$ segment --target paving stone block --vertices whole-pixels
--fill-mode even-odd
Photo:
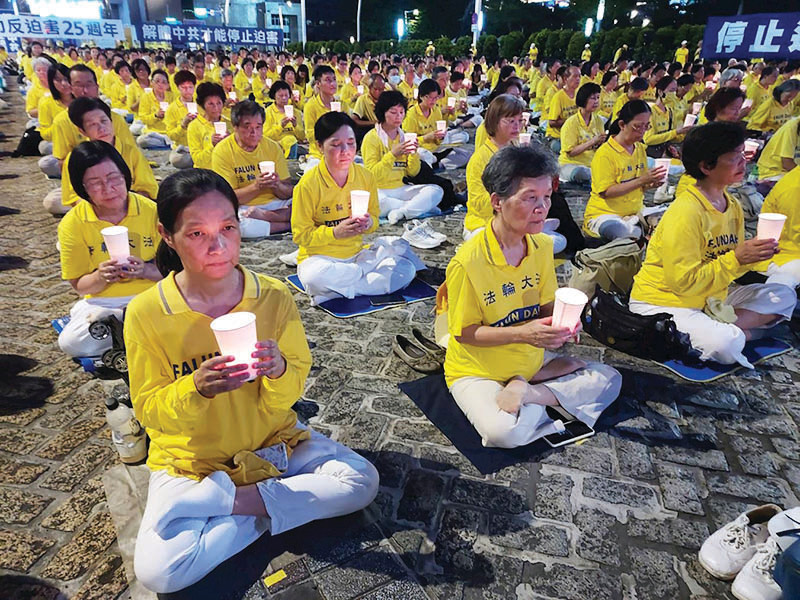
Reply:
[[[622,585],[619,577],[606,568],[596,569],[578,569],[568,565],[556,564],[547,570],[540,564],[526,565],[523,575],[523,581],[517,589],[517,598],[535,599],[537,594],[549,598],[557,598],[561,600],[622,600]]]
[[[116,534],[108,512],[100,512],[89,523],[87,527],[74,536],[71,541],[61,547],[41,574],[46,577],[67,581],[72,580],[86,573],[90,566],[101,557],[116,538]]]
[[[354,419],[350,425],[346,425],[339,428],[338,441],[343,444],[353,449],[366,450],[372,450],[376,448],[387,425],[388,419],[382,416],[371,413],[359,413]]]
[[[105,600],[118,597],[128,586],[122,559],[118,554],[104,557],[75,595],[73,600]]]
[[[734,520],[741,514],[757,506],[757,504],[739,500],[735,500],[712,496],[708,499],[707,504],[710,510],[715,530]]]
[[[707,525],[702,522],[685,520],[679,517],[674,519],[666,520],[646,520],[632,519],[627,526],[628,536],[643,537],[652,543],[673,544],[691,549],[698,550],[704,541],[711,533]]]
[[[28,455],[37,447],[45,443],[51,436],[44,433],[27,429],[20,429],[8,427],[0,430],[0,450],[20,455]]]
[[[707,476],[708,487],[713,493],[730,495],[742,498],[749,498],[763,502],[773,502],[779,505],[784,505],[786,498],[786,494],[783,488],[773,479],[768,479],[746,476],[739,476],[713,473]]]
[[[102,481],[99,476],[90,480],[67,500],[57,506],[56,510],[43,519],[42,524],[45,528],[68,532],[73,532],[86,522],[93,508],[106,499]]]
[[[26,573],[56,542],[54,540],[31,534],[25,531],[0,529],[0,568],[7,569],[21,573]]]
[[[13,459],[0,457],[0,480],[7,484],[22,485],[26,485],[34,482],[42,474],[49,468],[46,465],[21,461]]]
[[[319,420],[320,422],[331,425],[345,425],[351,423],[359,411],[359,409],[364,401],[364,396],[363,392],[350,391],[346,390],[339,390],[332,395],[330,399],[326,404],[326,407]]]
[[[759,439],[743,436],[733,436],[730,441],[732,447],[736,452],[736,457],[744,472],[751,475],[769,476],[773,476],[777,474],[777,466],[774,460],[766,451],[763,445]]]
[[[583,492],[584,496],[613,504],[629,506],[633,508],[637,508],[657,505],[657,500],[655,492],[652,488],[636,484],[592,476],[585,479],[583,485]]]
[[[409,579],[393,581],[378,589],[370,592],[360,598],[360,600],[429,600],[427,596],[419,584]]]
[[[519,559],[491,554],[486,554],[481,557],[486,559],[486,573],[481,575],[481,583],[469,584],[464,588],[463,600],[505,600],[515,598],[515,591],[522,574],[524,563]],[[482,583],[483,578],[490,579],[486,583]]]
[[[567,557],[569,553],[569,542],[567,530],[556,526],[543,523],[539,524],[530,524],[523,520],[503,515],[490,515],[488,523],[488,534],[490,541],[496,545],[560,557]]]
[[[99,429],[105,426],[105,419],[94,418],[79,422],[71,426],[66,430],[52,439],[49,443],[36,452],[36,455],[45,458],[52,460],[62,460],[73,450],[79,446],[95,433]]]
[[[620,474],[627,477],[638,479],[654,479],[655,473],[648,446],[639,442],[619,438],[615,440],[616,452],[619,464]]]
[[[315,541],[313,549],[306,558],[306,563],[311,572],[315,573],[332,566],[344,563],[359,554],[377,545],[383,538],[381,531],[374,525],[364,522],[364,515],[355,515],[342,518],[346,526],[347,535],[342,536],[339,530],[334,536],[327,532],[323,535],[319,535]]]
[[[457,507],[450,507],[444,510],[440,529],[435,541],[434,559],[437,565],[442,568],[446,575],[477,578],[489,568],[487,559],[475,553],[473,547],[478,535],[478,529],[481,524],[481,514],[474,510]]]
[[[536,494],[534,512],[538,517],[552,519],[557,521],[572,522],[572,510],[570,497],[575,483],[569,476],[560,474],[541,475],[536,489]]]
[[[667,598],[678,598],[680,589],[677,581],[677,577],[673,567],[673,557],[665,552],[643,548],[629,548],[630,571],[636,581],[637,598],[641,600],[663,600]]]
[[[665,463],[658,463],[658,469],[660,486],[663,494],[665,507],[674,510],[699,515],[705,514],[701,499],[702,498],[701,485],[696,472],[689,468]]]
[[[771,441],[777,452],[782,456],[791,460],[800,461],[800,444],[796,441],[791,439],[777,438],[773,438]]]
[[[467,459],[459,452],[449,452],[442,448],[426,444],[420,444],[418,448],[420,466],[423,468],[438,471],[447,471],[454,470],[458,471],[462,474],[474,477],[483,477],[479,470]]]
[[[445,487],[445,480],[437,474],[420,470],[412,470],[408,476],[397,510],[397,518],[406,521],[423,523],[427,526],[431,525]]]
[[[0,521],[10,524],[24,524],[28,523],[41,513],[54,499],[30,492],[32,491],[0,487]]]
[[[619,536],[617,532],[617,521],[615,517],[606,514],[596,509],[583,508],[575,516],[575,522],[580,532],[576,547],[578,555],[585,559],[612,566],[620,566],[619,545]]]
[[[329,570],[316,575],[316,580],[322,593],[327,600],[349,600],[371,590],[388,581],[406,577],[405,571],[391,551],[383,547],[378,547],[369,551],[336,569]]]
[[[665,446],[653,447],[653,452],[659,460],[693,466],[722,471],[730,471],[729,466],[723,452],[719,450],[700,451],[676,446]]]
[[[385,487],[396,488],[402,486],[405,476],[412,467],[414,462],[411,456],[411,448],[401,444],[391,443],[387,443],[380,450],[376,452],[372,461],[379,473],[380,477],[380,485]]]
[[[374,411],[404,418],[425,418],[425,416],[407,396],[398,390],[398,394],[394,396],[379,396],[372,399],[372,408]]]
[[[423,422],[414,422],[402,420],[395,423],[392,430],[392,436],[400,440],[438,444],[444,446],[451,446],[450,441],[431,423],[427,421]]]
[[[571,445],[554,449],[540,462],[548,464],[574,468],[578,470],[591,472],[606,476],[612,476],[612,461],[610,452],[588,449],[583,446]]]
[[[470,505],[494,512],[500,512],[512,514],[519,514],[528,508],[527,499],[523,493],[514,489],[466,479],[458,479],[454,483],[449,497],[451,501]]]
[[[45,488],[67,492],[72,490],[84,480],[91,472],[110,458],[115,452],[109,448],[92,444],[88,444],[78,450],[58,467],[56,471],[42,481],[41,486]]]
[[[24,426],[28,425],[46,413],[45,409],[41,408],[32,408],[30,409],[21,410],[12,414],[4,415],[0,415],[0,423],[3,423],[13,425]]]

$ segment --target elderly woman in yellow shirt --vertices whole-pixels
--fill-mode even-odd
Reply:
[[[164,181],[158,200],[158,218],[162,234],[156,261],[166,279],[132,301],[126,316],[125,333],[133,408],[151,440],[147,463],[151,472],[147,500],[137,539],[133,566],[138,580],[155,593],[172,593],[191,585],[267,532],[274,536],[312,521],[344,515],[365,508],[377,495],[379,477],[374,467],[360,455],[301,424],[291,407],[302,395],[312,360],[298,310],[288,289],[278,280],[239,266],[240,236],[235,193],[221,177],[208,170],[194,169],[174,174]],[[254,314],[258,341],[244,363],[220,353],[210,325],[213,319],[236,311]]]
[[[298,142],[305,139],[305,134],[301,111],[291,104],[291,95],[292,91],[290,85],[283,80],[279,80],[272,85],[269,91],[268,98],[273,102],[265,109],[264,135],[280,144],[287,159],[296,159],[298,155]]]
[[[553,151],[559,154],[561,147],[560,130],[565,121],[578,111],[575,98],[580,82],[580,70],[576,67],[567,67],[564,77],[564,87],[556,92],[550,100],[548,109],[546,135]]]
[[[615,104],[620,93],[617,88],[619,84],[619,75],[614,71],[610,70],[603,74],[601,82],[600,105],[598,109],[598,114],[606,121],[611,118]]]
[[[425,268],[404,239],[396,238],[379,238],[365,249],[362,236],[378,229],[379,199],[375,178],[365,167],[355,164],[356,144],[353,120],[343,113],[331,112],[323,115],[315,125],[315,137],[323,154],[323,160],[304,174],[294,191],[292,218],[293,239],[299,248],[297,273],[314,305],[335,298],[392,293],[407,286],[416,276],[416,271]],[[369,192],[368,212],[362,214],[354,213],[351,198],[354,191]]]
[[[667,98],[673,96],[677,89],[677,82],[672,78],[668,76],[661,78],[656,85],[656,95],[655,102],[651,104],[650,126],[644,135],[643,140],[647,148],[647,156],[653,159],[660,158],[676,158],[679,153],[678,144],[686,133],[691,130],[691,126],[685,126],[683,122],[678,120],[671,107],[667,102]],[[680,165],[676,164],[670,166],[669,173],[676,175],[682,173],[683,169]]]
[[[377,123],[374,128],[366,134],[362,143],[362,154],[365,166],[375,177],[378,189],[380,209],[380,216],[386,216],[390,224],[394,224],[403,219],[412,219],[429,212],[436,208],[442,199],[444,193],[441,187],[432,184],[410,185],[403,183],[406,177],[413,178],[420,173],[421,163],[417,150],[417,141],[408,139],[401,128],[407,109],[407,100],[400,91],[385,91],[379,97],[375,106],[375,112]]]
[[[746,341],[761,335],[763,330],[791,317],[797,299],[794,289],[778,283],[734,285],[736,279],[763,261],[771,260],[778,249],[778,240],[744,239],[744,218],[741,206],[725,189],[730,185],[740,181],[745,175],[744,130],[740,124],[719,121],[696,128],[687,135],[682,156],[686,170],[697,182],[676,198],[658,224],[649,244],[645,264],[635,277],[629,309],[637,314],[650,315],[666,312],[672,315],[678,330],[688,334],[693,347],[701,352],[701,358],[727,364],[737,363],[753,368],[742,352]]]
[[[228,123],[223,116],[223,109],[226,97],[222,86],[216,83],[206,82],[197,86],[196,95],[197,104],[201,111],[196,118],[189,125],[187,129],[187,140],[190,153],[195,167],[200,168],[210,169],[212,164],[212,153],[217,144],[228,135]],[[217,133],[216,128],[216,123],[223,123],[225,127],[225,133]]]
[[[606,137],[601,116],[597,112],[600,105],[601,89],[599,85],[589,82],[581,86],[576,94],[575,101],[579,111],[567,119],[561,129],[561,150],[559,160],[559,167],[560,179],[567,182],[586,183],[591,182],[591,163],[596,149],[605,142]]]
[[[33,78],[25,96],[25,109],[32,121],[28,125],[28,127],[34,126],[38,124],[39,108],[39,101],[49,92],[48,75],[48,71],[52,63],[49,59],[44,56],[40,56],[32,60],[32,72]]]
[[[110,337],[99,341],[89,334],[90,323],[111,314],[122,320],[123,309],[135,295],[147,289],[162,277],[153,263],[158,237],[156,206],[154,202],[130,191],[131,173],[124,159],[110,144],[100,140],[81,143],[71,152],[67,167],[80,201],[59,223],[58,232],[62,276],[82,298],[70,309],[70,320],[59,336],[59,347],[70,356],[99,357],[112,346]],[[131,255],[121,262],[110,257],[100,230],[115,225],[127,226]]]
[[[235,75],[233,83],[235,89],[239,100],[245,100],[249,98],[252,93],[255,97],[256,88],[261,86],[257,83],[254,73],[255,64],[252,58],[248,57],[241,62],[241,68]]]
[[[639,213],[643,207],[643,189],[659,187],[667,175],[667,170],[662,167],[651,170],[647,169],[647,157],[642,139],[650,124],[650,108],[644,100],[635,100],[625,104],[619,112],[619,116],[610,128],[608,140],[596,151],[591,163],[592,189],[584,214],[583,229],[590,236],[602,238],[609,241],[621,237],[639,238],[642,233],[639,223]]]
[[[495,154],[482,175],[494,216],[483,230],[462,245],[447,267],[446,280],[448,330],[450,335],[444,367],[446,382],[456,403],[478,432],[484,446],[510,448],[526,445],[541,437],[558,431],[558,424],[548,416],[546,406],[560,406],[576,418],[592,427],[603,410],[617,398],[621,384],[621,375],[612,367],[568,357],[546,356],[544,350],[556,350],[572,339],[578,331],[552,325],[552,314],[557,284],[553,261],[553,248],[547,236],[542,234],[550,203],[552,183],[558,167],[550,154],[542,148],[505,146]]]
[[[800,91],[800,81],[791,79],[776,86],[772,89],[772,97],[764,100],[759,107],[751,112],[747,128],[767,133],[776,131],[786,122],[795,116],[795,106],[794,101]]]

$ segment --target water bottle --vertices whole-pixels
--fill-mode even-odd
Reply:
[[[106,419],[112,433],[112,441],[123,463],[129,464],[141,462],[147,457],[146,435],[131,408],[122,403],[116,398],[112,396],[105,399],[106,411]]]

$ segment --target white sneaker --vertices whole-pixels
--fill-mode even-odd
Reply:
[[[441,241],[432,237],[425,229],[424,227],[418,226],[413,226],[409,223],[404,223],[404,232],[402,236],[411,246],[423,249],[431,249],[440,245]]]
[[[421,221],[417,219],[413,219],[412,224],[416,227],[421,227],[425,233],[426,233],[432,238],[437,240],[441,243],[447,240],[447,236],[437,231],[431,226],[429,221]]]
[[[297,266],[298,260],[299,249],[298,249],[290,253],[284,254],[278,256],[279,261],[288,266]]]
[[[770,536],[765,543],[758,545],[756,553],[744,566],[734,580],[731,590],[733,595],[739,600],[781,600],[782,590],[775,581],[772,575],[780,549],[775,539]]]
[[[736,575],[753,556],[756,551],[756,546],[765,542],[769,536],[767,523],[772,517],[781,512],[781,508],[773,504],[767,504],[742,514],[734,520],[712,534],[703,544],[699,552],[699,563],[713,576],[723,580],[733,579]]]
[[[657,188],[654,194],[654,201],[659,202],[664,202],[672,200],[674,196],[674,191],[668,187],[664,186]]]

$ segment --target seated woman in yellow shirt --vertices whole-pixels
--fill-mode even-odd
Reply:
[[[800,188],[800,165],[797,165],[788,173],[781,178],[768,194],[762,208],[762,212],[783,214],[787,216],[779,241],[778,252],[769,260],[762,264],[760,270],[764,270],[768,276],[767,283],[779,283],[794,288],[800,286],[800,209],[798,208],[797,195]]]
[[[618,115],[622,107],[627,103],[633,100],[641,100],[649,86],[647,79],[641,77],[637,77],[624,86],[624,93],[621,93],[617,99],[613,109],[611,118],[612,122],[618,118]]]
[[[304,125],[302,119],[302,113],[291,104],[291,95],[292,91],[290,85],[283,80],[279,80],[272,85],[267,98],[273,102],[265,110],[264,135],[280,144],[287,159],[294,159],[298,158],[298,142],[305,139]],[[287,115],[290,110],[291,116]]]
[[[562,181],[580,183],[587,183],[591,181],[591,163],[595,153],[595,149],[604,143],[606,139],[602,118],[597,112],[600,106],[601,90],[600,85],[590,82],[582,85],[576,93],[575,100],[578,112],[567,119],[561,128],[561,148],[559,160],[559,176]]]
[[[611,118],[616,101],[620,94],[618,90],[619,75],[614,71],[610,70],[603,74],[601,81],[600,105],[598,109],[598,114],[603,118],[604,122]]]
[[[232,125],[234,134],[220,141],[212,152],[212,169],[228,181],[234,189],[241,205],[240,212],[241,230],[243,238],[258,238],[289,230],[293,186],[282,148],[277,143],[263,135],[265,114],[264,108],[254,101],[246,100],[236,104],[232,111]],[[264,162],[272,162],[271,169],[265,168]]]
[[[337,84],[334,70],[329,65],[320,65],[314,69],[314,82],[317,92],[305,105],[303,118],[306,136],[309,144],[310,157],[306,161],[306,171],[318,163],[322,156],[320,147],[314,137],[315,125],[318,119],[331,110],[331,103],[336,101]]]
[[[192,161],[188,146],[188,138],[187,133],[189,124],[197,118],[198,112],[189,112],[188,107],[192,104],[196,104],[194,96],[195,95],[196,77],[194,73],[186,70],[181,70],[176,73],[174,80],[178,93],[174,100],[168,107],[165,115],[166,133],[172,143],[172,150],[169,158],[170,164],[176,168],[182,169],[192,167]]]
[[[251,94],[255,95],[257,84],[255,80],[254,72],[255,64],[252,58],[248,57],[241,62],[241,68],[237,73],[234,78],[233,84],[239,100],[254,99],[250,98]]]
[[[159,68],[152,73],[151,82],[152,88],[141,96],[139,111],[139,119],[146,127],[136,140],[140,148],[161,148],[170,146],[171,141],[167,134],[167,127],[165,118],[167,109],[172,102],[173,98],[167,73]]]
[[[353,121],[343,112],[328,112],[316,121],[314,134],[323,154],[323,160],[304,174],[295,189],[292,216],[293,239],[299,248],[297,273],[314,305],[335,298],[392,293],[407,286],[416,276],[416,271],[425,268],[410,248],[408,242],[400,238],[377,238],[370,247],[364,249],[363,236],[378,229],[379,199],[375,178],[365,167],[355,164],[356,142]],[[369,192],[367,213],[354,215],[350,194],[355,191]]]
[[[196,99],[198,106],[201,110],[196,119],[191,122],[187,129],[187,141],[190,154],[195,168],[211,169],[213,148],[228,135],[228,123],[223,116],[223,109],[226,98],[222,86],[216,83],[205,82],[196,87]],[[216,133],[216,123],[223,123],[225,127],[225,133]]]
[[[44,56],[40,56],[32,60],[33,78],[28,88],[25,98],[25,111],[32,120],[28,123],[28,127],[36,126],[38,123],[38,108],[40,100],[49,92],[48,75],[48,71],[50,67],[54,62]]]
[[[378,490],[378,472],[365,458],[301,424],[291,407],[302,395],[312,361],[300,316],[291,294],[282,282],[239,266],[240,242],[236,195],[221,177],[208,170],[194,169],[172,174],[163,183],[158,200],[158,218],[162,232],[157,261],[166,279],[133,300],[126,314],[125,333],[133,408],[151,440],[147,463],[151,472],[147,500],[136,543],[134,567],[138,581],[155,593],[172,593],[191,585],[267,532],[274,536],[312,521],[344,515],[370,505]],[[210,326],[211,320],[231,312],[254,313],[258,340],[247,362],[239,362],[229,355],[218,356],[218,346]]]
[[[405,184],[403,179],[417,176],[421,168],[421,161],[417,152],[417,140],[408,140],[401,128],[407,109],[407,100],[400,91],[385,91],[379,96],[375,106],[375,113],[377,120],[375,127],[366,134],[362,143],[362,154],[365,166],[374,176],[378,188],[380,215],[387,217],[390,224],[394,224],[403,219],[411,220],[436,208],[443,197],[443,189],[433,184],[413,185]]]
[[[150,78],[151,69],[145,59],[137,58],[132,62],[131,67],[133,75],[133,79],[127,87],[127,98],[126,103],[128,111],[133,114],[134,120],[130,127],[131,131],[134,135],[140,135],[144,130],[144,124],[139,117],[139,109],[142,97],[148,91],[152,89]]]
[[[758,161],[758,175],[761,180],[769,179],[778,180],[794,169],[800,162],[800,117],[796,117],[783,124],[767,143],[762,152]]]
[[[350,111],[355,105],[358,98],[366,93],[366,87],[363,83],[363,74],[359,65],[353,62],[349,68],[349,81],[344,84],[339,93],[340,98],[343,104],[343,110]]]
[[[59,63],[50,66],[47,75],[48,87],[50,92],[42,97],[39,102],[38,113],[39,131],[43,141],[39,145],[39,152],[44,157],[52,154],[52,130],[54,118],[68,107],[73,98],[69,77],[69,68],[63,64]],[[44,164],[40,158],[40,167]]]
[[[618,397],[621,384],[621,375],[610,366],[567,357],[545,357],[545,350],[556,350],[575,337],[578,329],[552,326],[552,314],[557,283],[554,267],[552,243],[542,233],[550,205],[553,179],[558,167],[549,151],[531,146],[505,146],[492,157],[483,175],[494,215],[485,228],[461,246],[447,267],[446,282],[448,331],[450,335],[444,367],[446,382],[456,402],[480,435],[484,446],[511,448],[525,445],[541,437],[558,431],[558,425],[548,415],[545,406],[559,406],[592,427],[604,409]]]
[[[584,232],[593,237],[600,237],[608,241],[622,237],[639,238],[642,233],[639,223],[639,214],[643,206],[643,189],[659,187],[667,175],[666,168],[648,170],[646,153],[642,139],[650,124],[650,108],[644,100],[635,100],[625,104],[619,112],[619,116],[610,128],[608,140],[596,151],[591,163],[592,189],[585,211],[583,225]]]
[[[162,277],[153,262],[159,237],[157,226],[158,219],[154,202],[130,191],[131,173],[124,159],[111,144],[101,141],[90,141],[79,144],[71,153],[67,165],[76,192],[81,200],[59,223],[58,234],[62,276],[82,298],[70,309],[70,320],[59,336],[59,347],[70,356],[99,357],[113,345],[110,337],[100,340],[90,336],[89,327],[93,322],[111,314],[122,320],[123,309],[135,295],[147,289]],[[100,230],[115,225],[127,226],[131,255],[123,262],[110,258]]]
[[[728,186],[741,180],[745,173],[744,143],[745,135],[743,127],[737,123],[713,122],[692,130],[686,137],[682,157],[686,172],[698,181],[675,199],[661,219],[650,241],[644,266],[635,277],[629,309],[638,314],[649,315],[666,312],[672,315],[678,330],[689,335],[692,346],[701,352],[701,358],[727,364],[737,363],[753,368],[742,353],[746,340],[761,335],[761,331],[791,317],[797,299],[794,289],[780,284],[731,285],[736,279],[762,262],[772,259],[778,249],[778,240],[744,239],[744,218],[739,203],[725,191]]]
[[[298,74],[294,67],[287,65],[282,68],[280,77],[282,81],[288,84],[290,88],[290,102],[294,107],[296,111],[303,112],[308,98],[305,92],[305,85],[298,84]]]
[[[794,116],[795,106],[794,101],[800,91],[800,81],[791,79],[776,86],[772,89],[772,97],[763,101],[759,107],[751,112],[748,124],[749,129],[767,133],[776,131]]]

